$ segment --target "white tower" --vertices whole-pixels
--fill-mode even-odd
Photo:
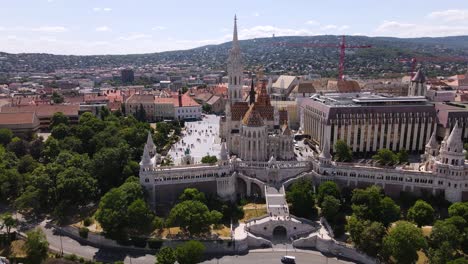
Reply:
[[[448,201],[455,202],[462,200],[462,191],[464,186],[465,164],[465,150],[463,149],[462,134],[462,130],[458,125],[458,120],[446,141],[445,139],[440,149],[440,153],[435,163],[433,173],[439,177],[445,179],[445,197]]]
[[[237,19],[235,15],[234,20],[234,30],[233,35],[232,48],[229,53],[227,69],[228,75],[228,96],[229,102],[227,103],[232,103],[242,101],[242,97],[243,69],[241,52],[238,39],[237,26]]]

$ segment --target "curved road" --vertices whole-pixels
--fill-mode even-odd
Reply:
[[[60,236],[54,233],[52,228],[45,227],[45,222],[41,222],[40,227],[44,230],[51,249],[60,252],[62,246],[64,254],[74,254],[89,259],[93,259],[97,261],[111,262],[118,261],[124,261],[124,263],[137,264],[155,264],[155,256],[150,254],[142,255],[134,254],[129,252],[101,249],[81,244],[74,239],[64,236]],[[201,263],[210,264],[218,263],[225,264],[244,264],[281,263],[280,258],[286,254],[296,256],[296,263],[311,263],[315,264],[326,263],[334,264],[343,263],[353,263],[339,260],[333,257],[327,257],[317,251],[311,251],[292,249],[290,245],[276,245],[275,249],[265,249],[249,251],[249,253],[244,255],[226,256],[206,260]]]

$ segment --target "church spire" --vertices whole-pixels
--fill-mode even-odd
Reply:
[[[234,23],[233,40],[233,48],[236,47],[238,48],[239,47],[238,38],[237,21],[237,17],[235,14],[234,19]]]
[[[234,25],[233,36],[232,47],[229,53],[227,64],[228,80],[228,97],[229,103],[239,102],[242,101],[243,72],[242,57],[239,43],[238,38],[237,21],[237,17],[235,15],[234,20]]]
[[[254,83],[254,79],[252,77],[251,88],[251,89],[249,93],[249,103],[250,105],[255,103],[255,95],[256,95]]]

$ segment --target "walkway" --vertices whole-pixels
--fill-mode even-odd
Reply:
[[[283,185],[279,190],[274,187],[269,186],[265,186],[265,197],[267,205],[267,212],[268,212],[270,216],[287,217],[289,216],[289,208],[287,202],[286,203],[285,192]]]

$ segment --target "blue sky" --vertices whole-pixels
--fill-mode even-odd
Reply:
[[[340,34],[355,35],[410,37],[460,35],[468,35],[468,0],[462,0],[372,0],[279,0],[188,0],[184,1],[178,0],[163,1],[159,0],[0,0],[2,17],[0,21],[0,51],[17,53],[22,52],[44,52],[58,54],[114,54],[143,53],[190,48],[208,44],[215,44],[229,41],[232,37],[233,16],[237,13],[240,39],[259,37],[294,35]]]

